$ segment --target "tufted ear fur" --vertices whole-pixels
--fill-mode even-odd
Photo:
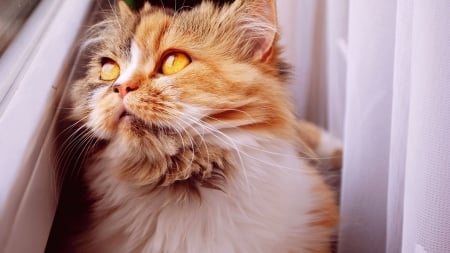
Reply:
[[[143,8],[142,7],[142,12],[148,12],[150,11],[152,7],[150,3],[149,2],[145,2]]]
[[[119,2],[118,0],[118,7],[119,11],[118,12],[120,17],[125,20],[132,17],[133,16],[133,12],[130,7],[124,0],[120,0]]]
[[[240,2],[244,7],[245,13],[243,19],[241,19],[243,32],[246,34],[247,42],[250,42],[248,54],[249,53],[253,60],[263,62],[268,61],[271,57],[274,44],[277,33],[276,0],[242,0],[236,2]]]

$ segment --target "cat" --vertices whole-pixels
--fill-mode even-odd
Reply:
[[[90,49],[86,75],[69,87],[70,118],[77,128],[70,136],[78,136],[85,158],[80,166],[88,203],[86,225],[63,252],[74,252],[225,253],[274,253],[330,253],[337,223],[337,207],[334,193],[311,161],[312,152],[319,147],[320,132],[313,126],[297,121],[285,87],[287,79],[286,64],[281,60],[276,15],[275,0],[236,0],[219,6],[209,1],[204,1],[195,7],[176,11],[146,3],[140,10],[133,10],[120,0],[111,13],[94,27],[84,45]]]

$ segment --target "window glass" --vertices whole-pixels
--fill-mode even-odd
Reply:
[[[37,5],[41,0],[0,0],[0,57],[14,38],[26,20],[30,15]]]

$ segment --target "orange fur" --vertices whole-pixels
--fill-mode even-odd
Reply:
[[[297,147],[302,155],[319,146],[320,132],[313,126],[303,122],[297,123],[290,100],[285,90],[285,65],[281,59],[276,24],[275,1],[237,0],[233,3],[220,8],[207,1],[192,10],[175,12],[147,4],[138,12],[131,12],[123,2],[119,2],[113,16],[98,24],[91,32],[87,44],[91,58],[85,78],[74,83],[70,91],[70,101],[73,107],[70,117],[88,129],[89,135],[101,140],[103,147],[90,150],[84,172],[92,199],[96,201],[93,217],[100,221],[112,217],[121,208],[120,194],[135,193],[138,200],[152,193],[162,193],[167,190],[170,197],[161,204],[161,209],[174,203],[183,207],[197,201],[203,203],[203,190],[221,191],[227,195],[228,184],[243,171],[241,152],[234,147],[227,132],[252,139],[241,147],[260,151],[260,157],[276,155],[279,160],[291,159],[296,164],[303,164],[300,157],[285,155],[275,151],[280,147]],[[314,200],[315,206],[304,215],[313,217],[305,227],[318,232],[318,240],[308,245],[298,245],[309,250],[302,253],[330,252],[330,240],[337,222],[337,210],[333,194],[315,170],[308,168],[294,168],[296,177],[302,173],[313,186],[308,196]],[[172,52],[183,52],[191,58],[190,64],[180,71],[171,75],[161,74],[161,65],[165,56]],[[100,79],[101,64],[105,57],[117,63],[122,70],[118,80],[104,81]],[[262,174],[284,167],[276,165],[269,159],[261,169]],[[146,234],[138,235],[150,242],[157,226],[153,222]],[[264,147],[272,145],[271,140],[275,142],[273,150]],[[292,243],[290,239],[281,238],[279,241]],[[261,149],[259,142],[265,143]],[[293,172],[288,168],[286,174]],[[119,194],[114,191],[122,189]]]

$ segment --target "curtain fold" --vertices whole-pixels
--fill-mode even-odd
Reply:
[[[327,97],[322,95],[326,93],[327,89],[326,80],[326,61],[325,18],[325,1],[305,0],[277,0],[278,18],[281,37],[281,43],[284,48],[284,57],[292,65],[291,76],[290,89],[294,95],[294,104],[299,116],[303,118],[307,118],[324,126],[327,126]]]
[[[450,253],[450,0],[383,0],[370,2],[353,0],[302,0],[298,1],[278,0],[281,29],[288,38],[282,41],[286,46],[286,54],[290,62],[294,64],[295,78],[292,83],[297,108],[301,115],[327,128],[334,134],[343,138],[344,146],[344,160],[341,203],[341,222],[339,232],[339,253]]]
[[[397,3],[397,14],[395,22],[396,29],[395,38],[393,89],[390,144],[390,155],[388,181],[387,210],[387,218],[386,223],[387,227],[386,244],[386,252],[401,252],[403,216],[403,206],[404,180],[406,160],[406,148],[408,131],[409,113],[410,87],[412,32],[412,7],[409,0],[399,0]]]
[[[379,253],[385,251],[386,231],[386,217],[388,181],[390,127],[392,106],[392,92],[395,26],[391,26],[395,20],[395,1],[349,1],[348,43],[346,93],[346,109],[344,135],[344,165],[342,177],[341,202],[341,224],[339,238],[339,252],[352,253]]]
[[[327,129],[335,136],[343,139],[345,112],[345,105],[347,58],[346,60],[347,46],[347,35],[348,13],[348,0],[335,0],[333,1],[326,1],[326,28],[326,66],[327,70],[326,75],[326,82],[327,92],[326,96],[327,104]]]
[[[450,14],[450,2],[445,0],[423,1],[417,0],[410,3],[413,9],[412,22],[412,35],[410,85],[411,93],[410,100],[409,123],[405,177],[405,190],[403,240],[402,252],[421,252],[444,253],[450,252]]]

